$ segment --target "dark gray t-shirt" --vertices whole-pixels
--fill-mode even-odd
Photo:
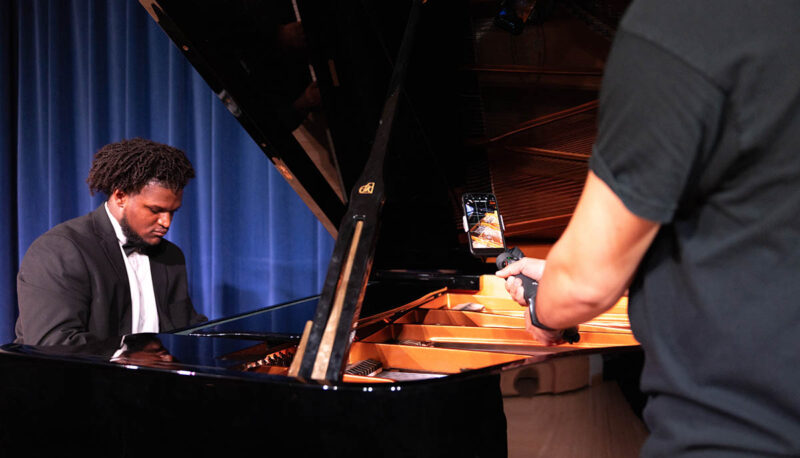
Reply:
[[[630,314],[633,330],[645,349],[646,359],[641,388],[652,395],[644,414],[652,433],[642,453],[647,456],[766,456],[772,454],[800,455],[800,2],[787,0],[743,1],[643,0],[633,2],[622,22],[606,70],[601,97],[598,136],[590,166],[634,214],[663,224],[630,288]]]

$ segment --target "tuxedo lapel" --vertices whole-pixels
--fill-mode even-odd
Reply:
[[[132,315],[131,295],[129,281],[122,253],[115,233],[105,209],[105,205],[100,205],[92,214],[94,232],[98,238],[98,243],[102,248],[113,270],[113,274],[120,283],[123,291],[120,300],[112,301],[112,305],[116,308],[121,334],[129,334],[131,331]]]
[[[153,254],[149,255],[150,268],[154,292],[159,319],[159,329],[170,327],[171,329],[172,325],[170,318],[169,320],[170,315],[166,309],[167,305],[167,292],[168,286],[167,270],[165,264],[159,261],[158,253],[161,250],[155,249]]]

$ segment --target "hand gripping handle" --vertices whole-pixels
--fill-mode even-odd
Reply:
[[[532,314],[536,312],[532,303],[535,299],[538,288],[538,282],[522,274],[519,274],[514,276],[522,281],[525,302],[527,303]],[[524,255],[518,248],[513,248],[510,252],[507,251],[498,256],[496,261],[497,267],[501,269],[508,265],[521,259]],[[562,338],[569,343],[576,343],[581,339],[577,327],[571,327],[566,329],[562,330]],[[534,315],[531,319],[537,319]]]

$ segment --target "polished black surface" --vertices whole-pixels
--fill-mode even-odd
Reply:
[[[258,377],[262,374],[245,374],[244,365],[296,342],[291,340],[272,339],[256,342],[249,340],[217,337],[213,338],[202,338],[172,334],[159,334],[143,333],[76,346],[34,346],[14,344],[3,345],[0,349],[4,355],[26,356],[44,361],[63,362],[76,361],[87,364],[122,367],[129,370],[146,369],[155,369],[181,375],[194,376],[200,374],[212,376]]]
[[[452,453],[474,456],[503,456],[505,452],[505,425],[498,374],[486,370],[449,378],[384,384],[307,384],[286,376],[247,371],[247,366],[270,353],[288,348],[293,342],[168,334],[139,334],[78,347],[36,347],[12,344],[0,347],[0,448],[5,456],[38,456],[51,453],[69,456],[141,456],[155,452],[205,456],[213,453],[228,456],[250,455],[335,456],[447,456]],[[466,441],[466,437],[480,437],[479,442]],[[266,310],[248,318],[277,311]]]
[[[447,382],[336,386],[305,384],[283,377],[255,374],[229,378],[209,371],[173,370],[130,365],[101,364],[76,358],[38,355],[1,350],[0,355],[0,446],[4,456],[42,456],[53,452],[61,456],[143,456],[155,453],[188,456],[290,455],[295,456],[429,456],[503,456],[505,452],[505,423],[497,375],[485,374],[462,378],[457,384]],[[175,347],[183,358],[192,354],[183,353]]]
[[[161,26],[318,217],[329,227],[339,228],[346,210],[343,201],[362,184],[357,183],[375,141],[411,2],[394,2],[350,0],[337,2],[297,1],[302,22],[298,22],[291,1],[209,0],[192,1],[160,0],[150,7]],[[385,201],[375,255],[375,269],[474,269],[481,264],[471,257],[464,241],[459,197],[463,191],[483,191],[475,183],[489,184],[484,167],[474,167],[487,161],[473,161],[476,152],[464,148],[465,128],[462,94],[472,79],[461,70],[469,61],[471,43],[463,39],[468,18],[467,1],[425,3],[422,8],[404,87],[397,101],[397,115],[386,148]],[[297,139],[298,128],[313,137],[316,149]],[[315,154],[328,158],[320,163],[308,159]]]

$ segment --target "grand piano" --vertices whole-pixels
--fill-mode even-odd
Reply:
[[[334,280],[319,297],[304,298],[164,334],[140,334],[79,347],[39,347],[11,344],[0,346],[0,448],[5,456],[45,454],[139,456],[149,453],[240,456],[296,455],[365,456],[635,456],[647,433],[639,417],[644,397],[636,390],[642,355],[628,325],[625,297],[607,313],[579,327],[580,342],[543,348],[525,333],[523,310],[507,295],[491,261],[470,256],[461,220],[460,195],[466,192],[494,192],[504,218],[508,244],[540,257],[563,230],[580,193],[590,155],[603,64],[626,1],[364,1],[139,0],[188,59],[340,245],[352,220],[362,221],[366,236],[352,244],[352,269],[334,275],[345,261],[335,254],[328,272]],[[320,320],[330,318],[324,303],[346,279],[350,282],[340,334],[346,337],[332,352],[330,371],[318,376],[303,375],[301,362]],[[527,25],[508,28],[508,17]]]

